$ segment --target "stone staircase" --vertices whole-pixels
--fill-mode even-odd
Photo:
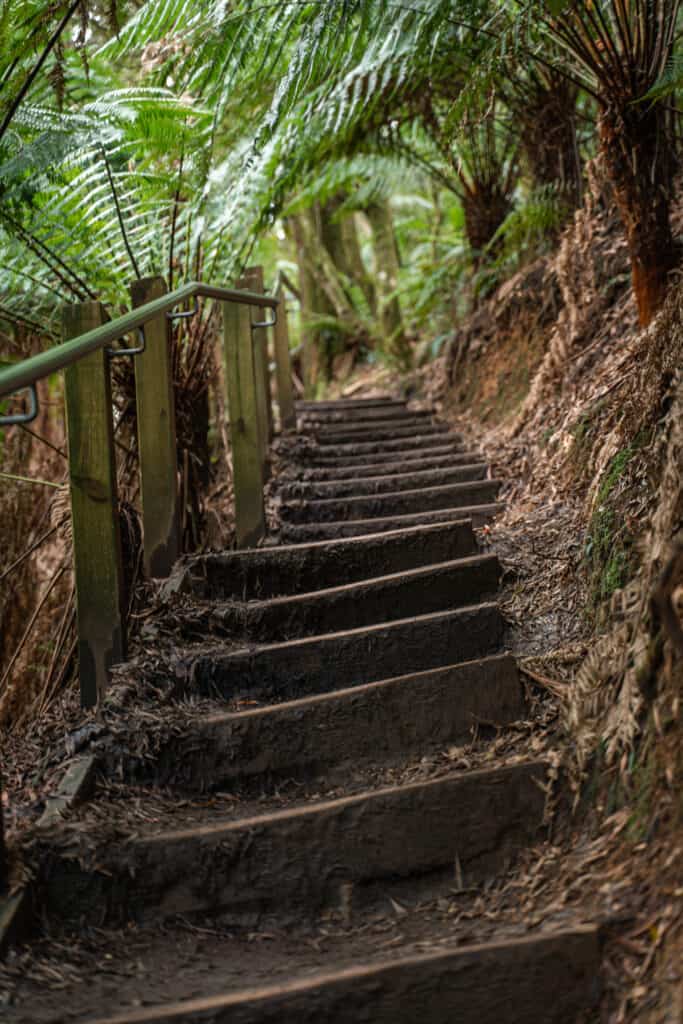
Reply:
[[[465,945],[443,933],[439,921],[423,913],[419,936],[407,934],[389,949],[367,940],[381,906],[408,907],[427,894],[475,890],[509,867],[516,854],[542,838],[546,766],[534,760],[499,766],[445,771],[425,781],[405,781],[400,766],[436,748],[467,741],[473,726],[502,729],[524,713],[522,692],[514,660],[504,649],[504,624],[495,600],[501,571],[495,554],[480,552],[473,528],[496,513],[500,482],[489,478],[486,461],[428,411],[413,411],[401,400],[377,399],[298,404],[299,435],[291,441],[276,482],[281,530],[275,546],[184,559],[165,589],[192,599],[176,613],[177,641],[184,645],[180,672],[193,699],[220,701],[225,710],[194,714],[190,725],[129,772],[128,781],[152,794],[163,792],[168,812],[150,825],[103,844],[92,857],[55,856],[45,887],[45,912],[64,927],[98,927],[106,938],[128,928],[145,937],[145,976],[122,968],[114,983],[94,973],[88,998],[59,1019],[104,1023],[229,1022],[431,1023],[577,1022],[598,996],[599,944],[595,927],[571,924]],[[179,920],[217,937],[191,956],[175,929]],[[255,959],[249,937],[270,924],[278,938]],[[327,949],[316,948],[316,921],[338,923]],[[217,793],[211,805],[187,812],[188,796]],[[53,1019],[37,1005],[33,1021]],[[295,792],[283,805],[281,791]]]

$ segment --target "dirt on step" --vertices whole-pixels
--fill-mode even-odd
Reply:
[[[47,937],[27,952],[15,952],[0,968],[2,1019],[10,1024],[59,1024],[101,1015],[102,1006],[143,1006],[198,994],[207,995],[290,976],[360,961],[367,962],[442,948],[528,934],[531,928],[549,930],[590,919],[602,923],[604,970],[601,1020],[636,1020],[629,1008],[655,1009],[655,992],[640,993],[643,961],[653,958],[652,930],[662,919],[653,884],[653,874],[674,893],[680,867],[669,849],[653,840],[647,844],[648,860],[625,858],[635,850],[624,814],[606,819],[593,835],[559,828],[553,841],[521,853],[508,871],[485,886],[467,886],[454,870],[453,879],[436,893],[417,899],[381,894],[346,891],[338,907],[305,927],[284,929],[275,922],[262,920],[238,932],[224,927],[219,919],[181,920],[150,928],[130,926],[116,933],[96,929]],[[663,1010],[650,1018],[665,1023],[677,1019]],[[664,922],[675,925],[673,902],[665,909]],[[680,970],[680,964],[670,964],[668,970]]]

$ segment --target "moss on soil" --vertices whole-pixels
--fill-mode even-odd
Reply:
[[[617,506],[617,486],[640,445],[637,440],[616,454],[610,462],[601,480],[594,511],[589,524],[585,550],[585,558],[590,578],[590,590],[591,606],[594,613],[617,590],[623,588],[637,570],[637,559],[634,549],[634,539]],[[582,434],[578,438],[579,444],[586,435]]]

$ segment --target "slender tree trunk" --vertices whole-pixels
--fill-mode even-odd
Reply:
[[[351,279],[353,275],[353,268],[349,265],[345,248],[342,227],[343,219],[338,216],[338,211],[343,201],[343,197],[339,196],[328,201],[320,210],[320,219],[322,240],[336,269],[345,277]]]
[[[301,362],[304,391],[304,397],[309,398],[315,397],[317,385],[318,372],[317,341],[314,330],[309,321],[315,305],[316,287],[306,259],[304,231],[300,215],[290,217],[288,222],[295,245],[299,278],[302,355]]]
[[[356,329],[363,331],[362,325],[356,318],[351,297],[345,285],[342,274],[332,254],[330,246],[337,250],[340,246],[340,237],[337,225],[332,226],[327,223],[325,212],[317,206],[308,212],[304,222],[306,257],[320,293],[324,298],[319,311],[353,323]]]
[[[439,259],[439,245],[444,219],[444,213],[440,198],[439,189],[433,181],[431,185],[432,200],[434,211],[432,219],[432,233],[431,244],[432,262],[436,266]]]
[[[368,343],[367,323],[357,311],[352,292],[352,281],[338,264],[346,261],[340,224],[330,216],[327,209],[316,206],[295,217],[299,234],[298,249],[305,287],[310,302],[309,317],[317,315],[338,320],[338,325],[331,323],[317,330],[313,327],[311,341],[316,350],[316,379],[331,379],[336,359],[350,349],[357,351],[359,342]],[[304,300],[302,309],[308,308]]]
[[[376,271],[379,313],[389,353],[395,358],[402,369],[409,369],[412,363],[412,354],[409,342],[405,333],[399,301],[395,294],[400,264],[391,211],[387,202],[370,204],[366,212],[372,228],[376,260]]]
[[[348,325],[348,330],[341,330],[336,340],[332,340],[330,347],[330,376],[337,372],[344,375],[350,371],[358,357],[361,345],[367,349],[373,348],[375,340],[371,335],[370,324],[377,319],[375,288],[363,262],[357,234],[355,214],[340,215],[339,210],[344,201],[344,195],[339,195],[328,202],[321,210],[321,227],[323,244],[320,248],[322,267],[329,281],[335,280],[341,285],[347,300],[347,309],[337,310],[339,318]]]
[[[666,293],[668,276],[674,264],[676,256],[670,221],[670,205],[674,167],[673,148],[666,109],[660,104],[631,104],[626,110],[602,109],[599,123],[601,151],[625,229],[631,261],[633,287],[641,326],[647,326],[661,306]]]
[[[342,197],[326,204],[323,225],[323,233],[326,244],[335,265],[351,285],[357,286],[362,293],[371,316],[377,316],[376,296],[374,284],[364,265],[359,244],[355,214],[348,214],[339,218],[334,215],[344,198]]]
[[[572,210],[579,204],[581,193],[581,169],[578,154],[575,117],[576,89],[570,82],[557,82],[555,89],[542,89],[531,95],[530,101],[524,108],[517,110],[520,126],[521,141],[528,169],[537,186],[555,186],[566,203],[568,210]]]
[[[0,765],[0,896],[6,892],[8,883],[8,873],[7,852],[5,842],[3,811],[1,796],[2,794],[2,769]]]

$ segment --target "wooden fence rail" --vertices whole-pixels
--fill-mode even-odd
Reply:
[[[285,300],[280,283],[274,296],[264,294],[262,268],[250,268],[243,279],[248,288],[220,288],[195,282],[169,293],[162,277],[140,279],[131,285],[132,311],[110,322],[102,304],[94,300],[64,307],[62,317],[63,343],[18,364],[0,369],[0,400],[26,389],[31,391],[31,413],[0,416],[0,427],[31,419],[37,408],[35,382],[59,370],[64,370],[73,547],[76,592],[81,703],[86,709],[97,704],[105,694],[112,666],[126,657],[126,637],[110,367],[111,358],[134,358],[145,574],[150,577],[167,577],[180,551],[178,469],[172,371],[171,324],[179,304],[202,297],[221,302],[223,323],[222,352],[233,465],[237,546],[255,546],[265,533],[264,486],[268,469],[268,448],[273,430],[268,333],[275,330],[273,349],[281,429],[293,428],[295,422]],[[0,804],[0,893],[7,885],[7,861]],[[112,348],[113,343],[131,332],[143,333],[139,341],[126,348]]]
[[[180,551],[178,474],[172,376],[171,321],[179,304],[203,296],[221,302],[223,320],[222,352],[233,463],[237,546],[255,546],[266,532],[263,487],[268,473],[268,448],[273,426],[268,335],[274,328],[275,375],[281,427],[288,430],[294,423],[285,303],[280,286],[276,296],[264,294],[262,268],[246,271],[243,288],[223,288],[195,283],[169,293],[162,277],[144,278],[131,285],[132,312],[110,322],[101,303],[90,301],[63,308],[63,344],[19,364],[0,370],[0,398],[9,396],[59,369],[64,369],[74,561],[78,620],[79,675],[83,707],[91,707],[101,700],[108,683],[111,667],[126,656],[126,636],[110,376],[110,359],[134,357],[145,573],[151,577],[167,577]],[[113,341],[142,330],[145,338],[119,348],[113,347]]]

